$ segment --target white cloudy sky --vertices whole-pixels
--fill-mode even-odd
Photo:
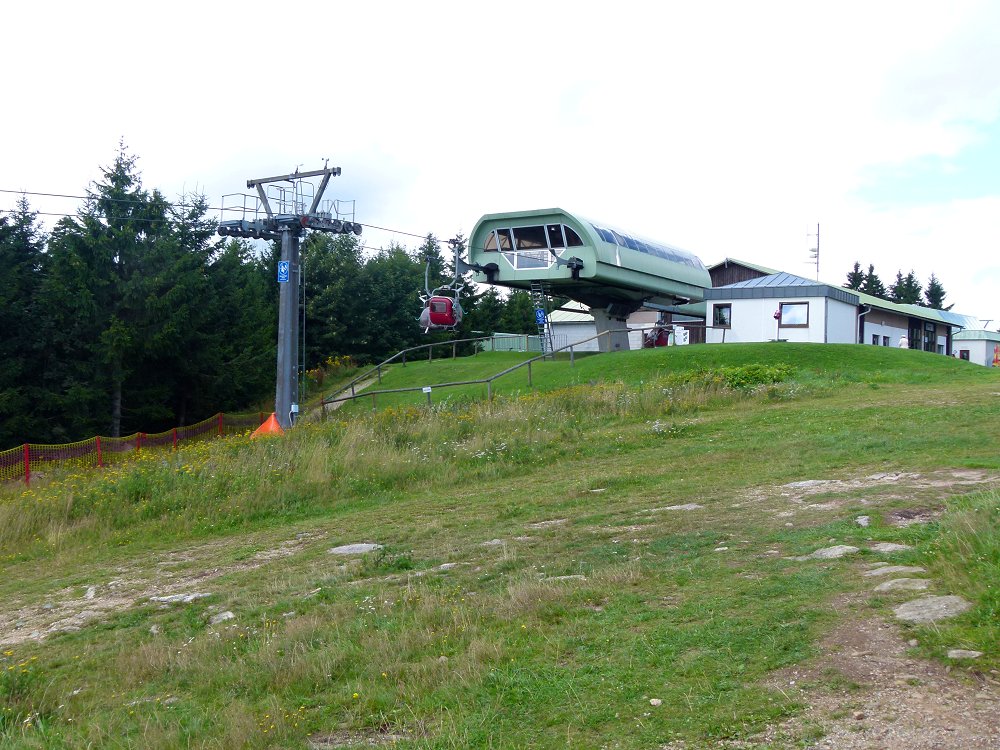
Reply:
[[[483,213],[560,206],[690,250],[709,263],[731,256],[811,277],[809,233],[821,224],[821,277],[840,283],[855,261],[873,264],[885,283],[912,269],[922,281],[936,272],[957,311],[1000,322],[1000,3],[964,1],[768,2],[455,2],[116,3],[25,2],[4,9],[1,55],[5,81],[0,189],[79,194],[113,158],[120,138],[138,158],[145,184],[174,198],[184,191],[201,190],[215,207],[223,194],[244,191],[246,179],[321,167],[325,157],[344,170],[327,195],[356,201],[358,222],[445,238],[470,229]],[[38,211],[74,211],[76,201],[30,197]],[[394,235],[366,229],[366,243],[379,247]],[[0,209],[12,208],[17,196],[0,192]]]

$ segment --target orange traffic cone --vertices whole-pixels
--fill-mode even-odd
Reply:
[[[269,418],[254,431],[250,437],[255,438],[260,436],[277,435],[283,435],[284,431],[278,422],[275,413],[272,413]]]

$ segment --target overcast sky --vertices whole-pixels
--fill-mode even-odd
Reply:
[[[946,2],[548,2],[116,3],[20,2],[5,8],[1,59],[6,80],[0,189],[79,194],[113,161],[120,138],[138,159],[145,185],[175,198],[185,191],[203,192],[215,207],[226,193],[245,192],[246,179],[320,168],[326,158],[343,170],[326,195],[357,201],[356,221],[444,239],[470,230],[482,213],[558,206],[691,251],[708,265],[729,256],[815,278],[808,254],[820,223],[820,278],[840,284],[855,261],[873,265],[885,283],[912,269],[923,283],[935,272],[958,311],[1000,323],[1000,2]],[[28,196],[36,210],[75,212],[79,201]],[[414,238],[366,229],[363,239],[371,247]],[[12,209],[18,196],[0,192],[0,209]]]

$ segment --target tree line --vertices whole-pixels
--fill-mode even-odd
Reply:
[[[154,432],[199,421],[216,412],[269,406],[274,390],[278,286],[275,280],[281,244],[219,238],[205,196],[187,195],[175,202],[143,186],[136,159],[121,147],[111,167],[103,168],[76,214],[61,218],[47,234],[25,197],[0,222],[0,450],[25,442],[64,443],[100,434],[115,436],[139,431]],[[310,233],[302,243],[305,289],[303,309],[305,329],[304,365],[308,370],[331,356],[347,355],[364,364],[429,340],[418,327],[426,259],[430,259],[429,279],[432,288],[452,277],[437,240],[431,235],[412,252],[397,243],[367,254],[357,236]],[[471,336],[473,331],[535,333],[533,306],[526,292],[503,297],[493,287],[481,292],[472,287],[462,301],[466,313],[459,333],[438,337]]]
[[[940,310],[950,310],[954,305],[944,306],[946,294],[943,286],[933,272],[924,288],[912,270],[904,276],[901,271],[897,271],[895,280],[887,287],[874,270],[874,264],[869,264],[867,272],[861,270],[861,262],[855,262],[852,270],[847,275],[847,288],[900,304],[913,304]]]

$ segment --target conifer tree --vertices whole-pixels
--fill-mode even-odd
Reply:
[[[937,278],[933,271],[924,291],[924,299],[927,307],[940,310],[951,310],[954,305],[943,306],[945,301],[946,293],[941,283]]]
[[[37,224],[37,216],[23,196],[10,216],[0,216],[0,329],[3,333],[0,337],[0,451],[19,442],[33,441],[44,432],[44,422],[36,412],[35,404],[38,388],[37,376],[40,358],[39,341],[33,325],[39,310],[39,297],[45,236]]]
[[[873,264],[870,264],[863,282],[857,290],[867,294],[881,298],[886,298],[886,288],[881,280],[875,272]]]
[[[853,266],[853,270],[847,274],[847,279],[846,288],[854,290],[860,290],[865,280],[865,273],[860,268],[860,262],[856,261]]]
[[[889,290],[889,299],[894,302],[901,304],[920,304],[922,288],[913,270],[911,270],[905,277],[898,270],[896,278]]]

